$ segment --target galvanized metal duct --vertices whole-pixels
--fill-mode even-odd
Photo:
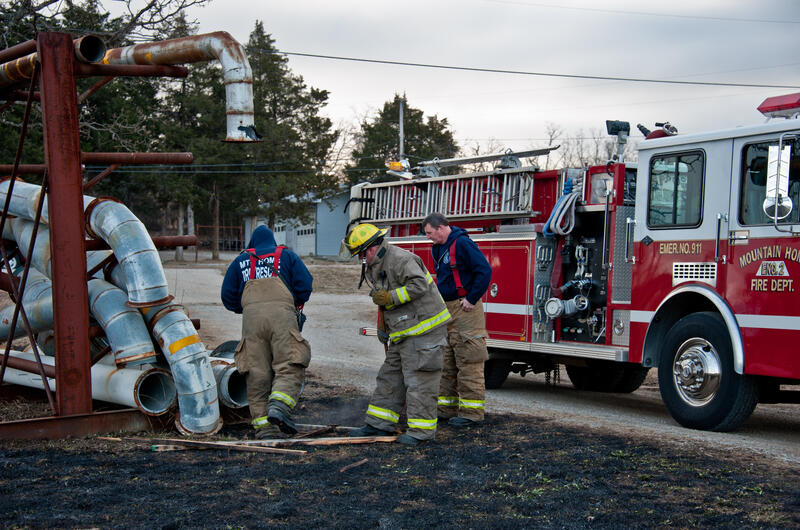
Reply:
[[[176,65],[199,62],[217,59],[222,67],[226,93],[227,135],[225,141],[234,142],[248,142],[261,140],[254,128],[252,73],[244,47],[227,32],[220,31],[206,34],[149,43],[144,43],[108,50],[102,62],[108,64],[169,65]]]
[[[23,57],[0,64],[0,87],[12,86],[30,78],[39,59],[38,52],[33,52]],[[87,35],[74,40],[76,58],[81,62],[90,63],[101,61],[106,51],[106,46],[99,37],[92,35]]]
[[[133,307],[144,307],[163,304],[172,299],[158,253],[143,223],[124,205],[112,199],[83,196],[87,230],[90,234],[106,241],[113,251],[124,272],[128,304]],[[29,221],[33,221],[41,192],[40,186],[18,181],[14,185],[8,212]],[[32,259],[34,266],[47,275],[51,276],[49,240],[45,241],[44,234],[40,234],[36,242]],[[14,237],[21,249],[26,253],[33,224],[13,218],[10,222]],[[9,180],[0,182],[0,201],[4,201],[9,187]],[[42,210],[42,221],[49,224],[49,213],[46,202]]]
[[[231,359],[215,357],[210,357],[210,361],[217,384],[219,398],[222,405],[231,408],[242,408],[248,405],[245,376],[238,372],[235,364]]]
[[[221,427],[217,386],[206,349],[183,307],[175,304],[166,304],[142,309],[145,320],[170,366],[177,389],[180,414],[176,419],[176,427],[183,433],[212,433],[218,431]]]
[[[34,333],[53,329],[52,286],[50,279],[31,267],[29,272],[22,302],[29,322]],[[11,305],[0,310],[0,340],[5,340],[9,333],[15,307]],[[14,338],[22,337],[27,333],[21,321],[17,321]]]
[[[124,291],[101,279],[94,278],[88,281],[89,306],[92,314],[104,330],[108,339],[113,352],[116,365],[120,367],[131,366],[153,362],[156,356],[152,340],[140,312],[135,309],[126,306],[127,296]]]
[[[87,232],[97,236],[108,243],[124,273],[129,307],[148,307],[163,304],[172,299],[158,252],[143,223],[123,204],[109,199],[97,199],[90,204],[86,211],[87,217]]]
[[[108,402],[137,408],[145,414],[153,416],[164,414],[174,406],[176,395],[175,385],[168,371],[148,365],[140,368],[127,368],[121,369],[111,364],[99,363],[91,367],[92,398]],[[44,388],[40,374],[34,374],[7,367],[3,381],[33,388]],[[28,360],[35,359],[32,353],[12,351],[11,356]],[[49,366],[55,366],[55,357],[41,356],[42,363]],[[55,391],[56,383],[55,379],[48,379],[49,387]]]

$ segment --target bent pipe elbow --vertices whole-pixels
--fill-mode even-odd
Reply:
[[[129,307],[146,307],[160,305],[172,299],[158,252],[144,224],[124,205],[111,199],[98,198],[92,200],[86,210],[86,230],[107,242],[112,249],[124,275]]]
[[[115,363],[118,367],[133,366],[153,362],[156,355],[150,335],[140,312],[126,305],[128,298],[124,291],[106,281],[94,278],[88,281],[89,307],[91,313],[99,323],[105,332],[114,355]]]
[[[221,427],[217,385],[206,349],[189,318],[180,306],[172,304],[166,304],[161,306],[142,309],[145,320],[169,364],[177,390],[180,418],[176,425],[179,430],[203,434],[213,432]]]
[[[663,314],[680,296],[693,295],[701,296],[713,305],[715,310],[719,313],[724,322],[731,341],[734,371],[740,375],[744,373],[744,347],[740,328],[734,312],[724,299],[714,290],[701,284],[690,284],[677,288],[662,300],[649,323],[644,342],[644,357],[652,359],[654,356],[653,352],[659,348],[661,340],[668,333],[669,329],[660,328],[654,324],[657,318]]]
[[[222,67],[226,93],[227,136],[225,141],[234,142],[248,142],[256,140],[247,136],[247,131],[254,126],[253,83],[252,71],[243,46],[228,33],[223,31],[148,43],[142,43],[108,50],[103,60],[104,64],[134,64],[177,65],[217,59]]]

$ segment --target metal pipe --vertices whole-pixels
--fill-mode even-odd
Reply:
[[[148,307],[162,304],[172,300],[159,255],[143,223],[123,204],[107,199],[98,199],[87,207],[87,229],[108,243],[124,273],[128,298],[127,304],[132,307]]]
[[[164,414],[174,406],[176,395],[175,384],[166,370],[148,365],[137,368],[127,368],[121,369],[109,364],[98,363],[91,367],[91,376],[92,398],[99,400],[137,408],[146,415],[155,416]],[[6,382],[33,388],[44,388],[40,376],[17,369],[8,368],[5,377]],[[33,357],[32,353],[12,351],[9,356],[30,361]],[[55,367],[55,357],[42,356],[42,361],[45,366]],[[51,388],[56,389],[56,380],[51,378],[48,382]]]
[[[12,368],[32,374],[40,375],[40,370],[38,365],[35,361],[9,356],[6,361],[7,363],[7,367]],[[55,378],[56,374],[55,369],[52,365],[43,364],[45,376],[49,378]],[[0,357],[5,357],[1,353]]]
[[[52,295],[52,281],[37,270],[32,268],[29,273],[22,301],[29,322],[34,333],[53,329],[54,321]],[[15,308],[12,304],[0,310],[0,337],[8,337]],[[15,338],[25,335],[28,331],[22,326],[15,326]]]
[[[238,371],[236,365],[231,359],[215,357],[210,357],[210,361],[217,385],[220,402],[222,405],[230,408],[242,408],[248,405],[245,376]]]
[[[183,433],[210,433],[218,431],[221,427],[217,386],[207,351],[190,320],[182,307],[174,304],[165,304],[160,306],[141,309],[145,320],[170,366],[177,390],[180,414],[176,419],[176,428]]]
[[[111,199],[95,198],[84,195],[83,200],[87,231],[107,242],[112,249],[125,274],[129,305],[133,307],[144,307],[163,304],[171,299],[158,252],[144,225],[126,206]],[[41,192],[40,186],[18,181],[14,184],[8,212],[23,219],[11,219],[8,224],[13,225],[14,238],[22,248],[27,240],[22,234],[31,230],[23,220],[34,220]],[[51,271],[49,241],[45,242],[44,237],[38,237],[34,247],[33,263],[39,270],[52,278]],[[5,200],[10,181],[0,182],[0,200]],[[49,224],[49,210],[46,203],[42,211],[42,221]]]
[[[18,57],[14,59],[7,59],[0,64],[0,87],[11,86],[30,78],[35,68],[35,64],[40,61],[40,54],[34,51],[24,56],[19,56],[20,50],[31,50],[30,42],[33,42],[33,49],[36,49],[36,41],[31,41],[5,50],[0,56],[0,60],[9,57]],[[75,58],[82,62],[97,62],[102,59],[106,51],[105,45],[99,37],[92,35],[86,35],[73,41]]]
[[[32,39],[0,51],[0,63],[4,63],[27,55],[36,51],[36,40]]]
[[[154,362],[156,354],[148,331],[140,312],[126,306],[127,296],[124,291],[101,279],[94,278],[88,281],[89,306],[92,314],[104,329],[114,355],[115,362],[118,367],[131,366]]]
[[[227,135],[225,141],[234,142],[247,142],[256,141],[260,138],[255,131],[253,114],[254,110],[253,101],[252,73],[244,47],[227,32],[215,32],[206,34],[149,43],[144,43],[108,50],[102,62],[106,64],[139,64],[172,65],[200,62],[217,59],[222,67],[226,93]]]

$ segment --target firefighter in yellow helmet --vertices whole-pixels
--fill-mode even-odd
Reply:
[[[359,255],[364,266],[362,277],[371,288],[370,295],[382,314],[386,332],[379,332],[379,338],[387,344],[386,358],[377,376],[376,387],[365,415],[365,426],[351,433],[353,437],[395,433],[403,405],[407,405],[407,432],[397,438],[400,443],[412,446],[434,438],[437,424],[437,404],[448,322],[450,315],[434,282],[420,258],[412,253],[389,244],[384,238],[388,230],[366,223],[354,226],[342,243],[342,252],[351,256]]]

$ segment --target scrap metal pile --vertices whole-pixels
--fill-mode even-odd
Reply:
[[[176,424],[182,432],[209,433],[220,427],[217,380],[224,382],[219,395],[223,404],[233,407],[246,406],[241,377],[234,375],[235,367],[230,359],[212,359],[183,307],[173,303],[158,252],[144,225],[125,205],[110,199],[84,196],[87,232],[106,242],[112,250],[87,252],[88,288],[90,313],[96,324],[91,342],[93,360],[102,357],[92,368],[93,398],[136,407],[149,416],[167,413],[177,401],[180,412]],[[16,243],[19,251],[13,261],[15,275],[22,277],[21,256],[31,256],[31,264],[22,301],[32,331],[37,334],[37,343],[43,353],[53,355],[53,304],[49,220],[46,203],[42,210],[40,227],[31,249],[31,238],[42,187],[18,181],[13,186],[9,207],[10,217],[4,225],[3,238]],[[4,381],[42,389],[43,382],[39,375],[7,367]],[[0,337],[10,334],[14,306],[0,310]],[[11,180],[0,183],[0,202],[5,202]],[[11,357],[35,361],[33,352],[11,352]],[[23,326],[16,326],[14,339],[26,335]],[[55,366],[55,358],[44,354],[43,364]]]

